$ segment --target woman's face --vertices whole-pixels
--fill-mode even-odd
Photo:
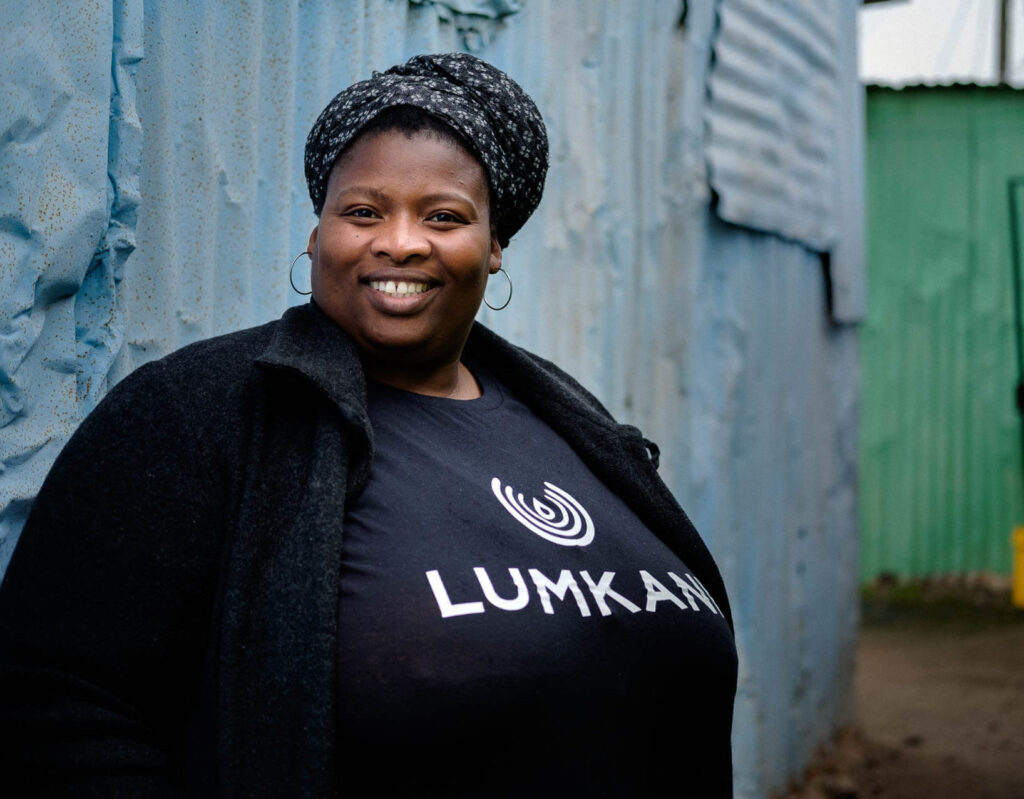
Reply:
[[[333,167],[319,223],[310,236],[313,296],[319,307],[352,336],[366,358],[424,368],[457,362],[481,301],[488,277],[501,267],[501,250],[491,229],[487,183],[482,165],[462,147],[424,132],[409,136],[396,130],[357,139]]]

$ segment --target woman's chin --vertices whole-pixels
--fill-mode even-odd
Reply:
[[[446,360],[438,351],[446,349],[430,331],[426,330],[413,319],[399,317],[388,324],[365,332],[357,343],[363,354],[373,360],[395,364],[407,364],[411,366],[424,366],[437,360]]]

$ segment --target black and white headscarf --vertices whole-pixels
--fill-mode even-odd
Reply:
[[[489,176],[492,193],[492,214],[501,246],[506,246],[510,237],[521,228],[540,202],[548,164],[548,142],[544,123],[534,102],[508,75],[476,57],[462,52],[419,56],[341,91],[323,110],[310,131],[305,148],[305,173],[315,213],[319,215],[323,207],[329,175],[337,158],[366,124],[387,108],[402,105],[416,106],[447,123],[467,141]]]

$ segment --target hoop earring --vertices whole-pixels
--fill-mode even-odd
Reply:
[[[506,301],[501,305],[496,307],[487,302],[486,297],[483,299],[485,305],[493,311],[498,311],[502,310],[508,306],[512,298],[513,292],[513,285],[510,277],[506,270],[500,266],[498,272],[503,273],[508,282],[509,292]]]
[[[308,255],[312,263],[312,255],[308,250],[302,252],[293,259],[289,271],[289,281],[293,290],[300,295],[306,296],[312,294],[312,289],[308,291],[300,291],[294,283],[293,274],[294,267],[299,258],[303,255]]]

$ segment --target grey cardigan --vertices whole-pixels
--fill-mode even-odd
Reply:
[[[352,340],[312,304],[290,310],[277,322],[196,343],[139,369],[111,392],[68,443],[43,486],[0,591],[0,738],[16,730],[17,742],[1,748],[0,789],[81,796],[156,796],[322,797],[337,795],[344,767],[335,749],[334,685],[339,569],[345,507],[365,485],[373,452],[373,436],[367,415],[365,378]],[[596,399],[558,368],[475,325],[465,357],[488,365],[517,396],[566,440],[604,483],[619,494],[653,532],[676,552],[711,593],[732,624],[721,576],[699,536],[656,472],[658,450],[633,427],[616,423]]]

